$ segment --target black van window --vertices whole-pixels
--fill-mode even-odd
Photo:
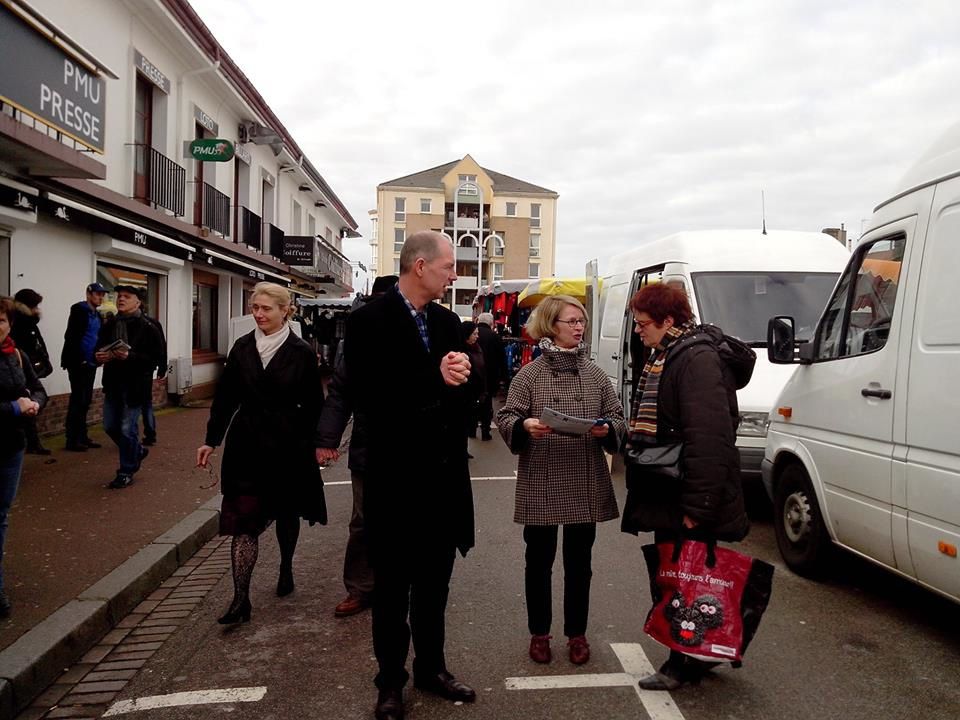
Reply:
[[[896,237],[881,239],[858,248],[843,275],[828,305],[817,334],[815,360],[827,360],[864,354],[877,351],[884,347],[888,338],[895,304],[907,239],[901,235]]]

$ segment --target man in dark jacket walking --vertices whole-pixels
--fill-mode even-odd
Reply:
[[[348,315],[344,361],[355,412],[365,419],[368,453],[364,491],[364,517],[375,578],[372,625],[374,650],[380,668],[375,680],[379,693],[374,716],[380,720],[399,720],[404,714],[402,690],[409,677],[405,665],[412,633],[416,654],[413,665],[415,686],[453,701],[473,702],[476,692],[447,671],[444,653],[445,611],[456,551],[465,554],[474,543],[473,508],[464,425],[466,406],[463,385],[469,377],[469,363],[458,349],[460,319],[435,302],[456,279],[454,252],[448,238],[434,231],[422,231],[408,237],[401,252],[399,285]]]
[[[52,367],[46,345],[39,328],[41,316],[40,304],[44,298],[33,289],[21,289],[14,295],[15,309],[10,335],[16,345],[26,356],[38,378],[44,378],[51,374]],[[37,415],[29,417],[23,426],[26,438],[26,454],[50,455],[52,451],[43,447],[40,441],[37,428]]]
[[[92,400],[97,364],[94,355],[97,348],[97,340],[101,326],[101,320],[98,310],[104,299],[106,288],[96,281],[86,287],[86,299],[73,305],[70,310],[61,357],[61,367],[67,370],[71,389],[65,425],[66,441],[66,451],[83,452],[90,448],[100,448],[99,444],[90,440],[87,429],[87,414]]]
[[[317,429],[316,442],[318,460],[322,465],[339,459],[339,448],[343,433],[353,413],[353,425],[349,446],[348,467],[350,471],[353,499],[352,513],[349,525],[349,536],[344,559],[343,580],[348,594],[334,609],[335,617],[346,617],[364,611],[370,604],[374,587],[374,578],[368,555],[363,513],[363,483],[367,462],[367,443],[364,418],[354,412],[342,353],[338,353],[332,378]],[[377,277],[373,285],[371,297],[353,308],[360,307],[372,298],[380,296],[396,285],[398,278],[394,275]]]
[[[119,285],[115,287],[118,314],[102,326],[97,343],[96,361],[104,365],[103,381],[104,403],[104,428],[119,448],[119,467],[116,477],[108,486],[113,489],[129,487],[148,452],[141,444],[139,434],[139,419],[148,395],[148,389],[157,357],[161,350],[161,339],[153,325],[144,319],[141,311],[142,289],[128,285]]]
[[[500,384],[506,377],[506,357],[502,340],[493,328],[494,323],[493,314],[485,311],[478,316],[477,327],[479,334],[478,343],[483,353],[486,371],[486,384],[485,393],[480,397],[479,414],[482,440],[491,440],[491,423],[493,415],[493,400],[499,391]]]

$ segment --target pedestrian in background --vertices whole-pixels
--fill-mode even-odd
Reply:
[[[483,352],[478,342],[479,335],[477,325],[471,321],[462,321],[460,333],[462,341],[461,349],[467,356],[470,362],[470,376],[466,385],[467,395],[467,409],[465,427],[467,438],[476,438],[477,425],[479,420],[480,406],[484,401],[487,391],[485,361]],[[474,458],[468,453],[468,458]]]
[[[497,425],[511,452],[519,454],[514,521],[524,526],[523,537],[526,545],[525,588],[530,643],[529,656],[539,664],[551,661],[552,575],[560,525],[563,529],[564,625],[570,662],[580,665],[591,657],[586,636],[592,569],[592,553],[597,523],[617,518],[619,513],[604,451],[616,453],[625,430],[624,411],[604,371],[588,359],[582,340],[586,329],[586,313],[581,303],[571,296],[558,295],[546,298],[535,309],[526,326],[528,334],[538,342],[543,354],[520,370],[511,383],[505,405],[497,414]],[[560,434],[539,420],[547,407],[570,416],[595,420],[595,425],[583,434]]]
[[[130,285],[119,285],[114,288],[118,313],[102,325],[98,338],[95,358],[98,363],[103,364],[104,428],[119,449],[119,467],[114,480],[107,486],[112,489],[122,489],[132,484],[136,473],[149,452],[140,442],[139,420],[148,396],[148,389],[156,358],[160,352],[161,340],[153,325],[144,319],[141,309],[143,289]]]
[[[336,357],[333,377],[330,383],[317,429],[316,456],[319,463],[325,465],[339,459],[339,449],[343,434],[352,414],[353,424],[349,445],[348,466],[351,475],[352,497],[352,509],[343,569],[343,581],[348,595],[334,607],[334,615],[341,618],[357,614],[370,606],[374,587],[374,578],[369,559],[363,512],[363,489],[368,457],[367,423],[364,417],[355,411],[343,357],[344,338]],[[370,299],[380,296],[395,286],[398,279],[396,275],[377,276],[374,282]],[[362,307],[363,301],[354,307]]]
[[[232,536],[231,550],[234,596],[226,613],[217,621],[221,624],[243,623],[251,619],[250,582],[259,551],[259,537],[274,520],[281,558],[276,594],[283,597],[294,591],[293,560],[302,518],[325,525],[327,518],[322,483],[314,449],[314,433],[324,401],[316,352],[290,329],[291,295],[285,287],[263,281],[254,287],[249,306],[258,327],[236,340],[218,382],[203,445],[197,449],[197,466],[206,468],[213,450],[227,438],[220,472],[222,499],[219,534]]]
[[[420,230],[407,238],[400,253],[400,276],[397,286],[348,315],[344,360],[355,411],[367,421],[368,461],[364,486],[364,520],[375,578],[372,619],[373,645],[379,668],[375,683],[379,691],[375,711],[377,720],[398,720],[404,716],[403,689],[409,677],[405,666],[412,634],[416,656],[413,663],[414,686],[453,701],[474,702],[476,693],[448,671],[445,658],[445,613],[456,552],[466,553],[474,542],[473,502],[469,474],[464,419],[469,364],[460,349],[460,319],[436,302],[456,279],[454,252],[449,239],[437,232]]]
[[[634,534],[653,531],[655,543],[687,538],[707,542],[742,540],[750,529],[743,499],[738,450],[735,445],[739,416],[734,380],[712,343],[691,344],[671,353],[672,348],[697,329],[685,290],[663,284],[653,284],[640,289],[629,302],[635,320],[635,332],[651,352],[633,389],[627,447],[683,445],[681,478],[669,478],[636,464],[626,463],[627,494],[621,530]],[[671,650],[667,661],[655,673],[638,681],[641,688],[648,690],[674,690],[687,682],[696,682],[714,665]]]
[[[29,421],[33,419],[46,403],[47,396],[26,354],[18,350],[10,334],[11,322],[15,315],[15,301],[10,298],[0,298],[0,617],[8,617],[11,611],[11,603],[4,590],[2,567],[4,544],[9,512],[17,491],[21,474],[26,441],[25,428]]]
[[[91,440],[88,435],[87,416],[93,395],[94,383],[98,364],[94,356],[96,350],[101,321],[98,311],[104,300],[106,288],[96,281],[86,287],[86,299],[71,306],[61,356],[61,367],[67,370],[71,390],[65,424],[66,450],[80,453],[90,448],[100,448],[100,444]]]
[[[157,441],[157,427],[153,404],[153,374],[151,373],[147,390],[147,395],[142,414],[143,422],[143,435],[142,446],[154,446]],[[167,371],[168,359],[167,344],[163,327],[159,320],[150,316],[145,303],[141,309],[145,320],[152,325],[159,336],[161,342],[159,351],[155,361],[156,377],[160,379],[164,378]]]
[[[53,370],[45,342],[39,327],[39,322],[42,316],[40,305],[44,297],[33,289],[21,289],[15,295],[15,313],[10,331],[10,335],[16,345],[27,357],[37,377],[41,379],[50,375]],[[43,447],[40,440],[37,427],[38,416],[25,417],[23,425],[26,436],[26,450],[27,454],[50,455],[52,451]]]
[[[494,321],[493,314],[489,312],[482,312],[477,318],[478,340],[484,356],[486,379],[486,392],[482,397],[478,408],[481,433],[481,439],[485,441],[491,440],[491,424],[493,417],[493,401],[499,392],[501,383],[507,378],[506,356],[502,340],[494,329]]]

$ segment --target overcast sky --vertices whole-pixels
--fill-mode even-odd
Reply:
[[[349,257],[369,263],[369,210],[376,206],[376,184],[471,154],[482,166],[558,191],[557,275],[582,275],[585,261],[598,256],[602,275],[609,271],[609,258],[626,247],[681,230],[761,226],[761,190],[765,192],[768,229],[816,230],[845,223],[854,239],[877,203],[886,197],[917,156],[960,116],[960,4],[954,0],[773,2],[756,0],[696,1],[603,0],[459,3],[428,0],[406,3],[366,0],[310,4],[293,0],[190,0],[222,45],[249,77],[358,222],[365,239],[344,244]]]

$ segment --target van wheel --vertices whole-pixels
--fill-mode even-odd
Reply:
[[[800,465],[792,464],[784,469],[780,476],[774,499],[775,530],[778,547],[787,565],[798,574],[805,576],[815,576],[823,566],[826,555],[830,548],[830,541],[814,490],[805,470]]]

